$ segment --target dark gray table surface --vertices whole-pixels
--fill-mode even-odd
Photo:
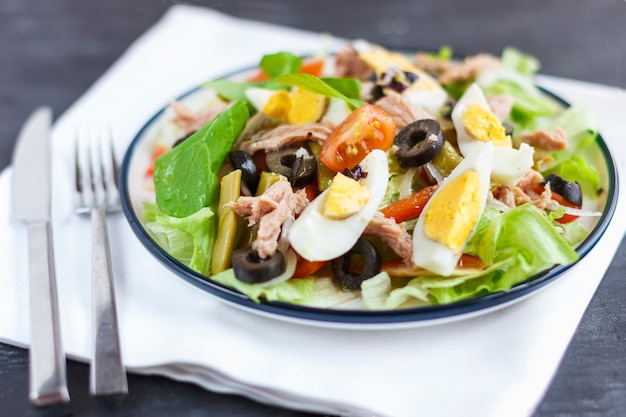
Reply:
[[[486,51],[498,54],[504,46],[513,45],[541,59],[543,73],[626,88],[626,3],[622,0],[536,0],[499,2],[495,0],[359,1],[307,1],[195,0],[188,3],[212,7],[235,15],[353,38],[361,37],[393,47],[428,48],[451,44],[459,55]],[[14,141],[21,123],[36,106],[48,103],[59,116],[120,56],[133,40],[154,23],[174,1],[134,0],[94,1],[82,0],[1,0],[0,5],[0,170],[9,164]],[[554,380],[534,417],[563,416],[626,416],[626,281],[623,277],[626,260],[626,245],[622,245],[585,314]],[[68,361],[68,376],[72,401],[70,406],[34,410],[27,401],[27,351],[0,343],[0,416],[203,416],[303,416],[307,414],[260,405],[241,397],[211,393],[189,384],[179,383],[162,378],[130,375],[130,396],[114,398],[91,398],[88,394],[88,366],[74,361]]]

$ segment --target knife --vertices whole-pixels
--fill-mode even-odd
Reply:
[[[12,195],[14,215],[27,224],[28,234],[30,288],[31,340],[29,355],[30,400],[34,405],[41,406],[69,401],[66,377],[65,358],[61,343],[57,294],[53,254],[50,207],[51,188],[50,132],[52,120],[52,110],[48,107],[41,107],[33,112],[20,131],[13,156],[13,180]]]

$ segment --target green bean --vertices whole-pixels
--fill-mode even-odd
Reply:
[[[260,179],[256,194],[257,196],[261,195],[271,187],[274,183],[278,181],[281,175],[277,173],[267,171],[263,171],[260,176]]]
[[[213,274],[224,271],[230,267],[231,257],[237,234],[239,219],[237,215],[232,208],[228,207],[228,203],[236,201],[240,195],[241,178],[242,170],[235,170],[222,178],[220,186],[220,195],[218,209],[218,229],[211,262],[211,273]]]
[[[317,163],[317,172],[318,188],[320,192],[324,190],[329,187],[336,173],[320,161],[321,146],[318,142],[310,141],[309,144],[309,148],[314,156]]]

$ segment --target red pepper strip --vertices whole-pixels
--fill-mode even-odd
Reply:
[[[435,186],[427,186],[421,190],[412,194],[389,205],[381,210],[384,216],[388,218],[393,218],[398,223],[417,217],[420,215],[424,207],[435,191],[437,187]]]
[[[292,278],[301,278],[309,276],[313,274],[323,267],[326,261],[309,261],[303,258],[298,254],[296,252],[297,261],[295,270]]]
[[[302,64],[298,72],[310,74],[319,77],[321,76],[324,64],[324,60],[315,60]],[[259,82],[268,81],[269,79],[268,75],[264,73],[260,68],[256,73],[247,80],[247,82]]]
[[[157,145],[154,150],[152,154],[152,158],[151,163],[146,172],[146,176],[149,177],[153,176],[154,172],[155,164],[156,159],[168,151],[170,148],[166,146],[162,145]]]
[[[581,208],[572,203],[559,194],[551,190],[551,198],[562,206],[579,209]],[[565,224],[574,221],[580,217],[575,215],[569,214],[564,214],[561,218],[555,219],[558,223]],[[533,191],[538,194],[542,194],[545,189],[544,185],[539,184],[533,185]]]

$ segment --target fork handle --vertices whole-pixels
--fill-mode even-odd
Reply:
[[[92,352],[92,360],[90,370],[90,391],[92,395],[103,395],[124,394],[128,392],[126,372],[122,362],[114,288],[107,225],[106,210],[102,208],[95,208],[91,211],[92,225]]]
[[[31,346],[29,352],[29,358],[30,366],[29,370],[30,388],[29,397],[33,404],[41,406],[70,401],[66,381],[65,356],[62,349],[52,242],[52,233],[49,221],[28,223],[29,258],[31,331]]]

